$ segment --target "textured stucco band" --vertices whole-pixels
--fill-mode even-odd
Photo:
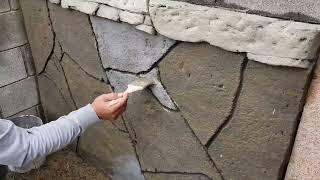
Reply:
[[[272,65],[281,66],[288,66],[304,68],[308,68],[311,61],[317,58],[317,51],[320,44],[320,25],[309,24],[266,17],[218,8],[191,4],[183,2],[167,0],[150,0],[149,5],[147,1],[132,0],[128,3],[108,0],[62,0],[60,4],[64,7],[73,8],[88,14],[93,14],[98,11],[96,15],[116,21],[122,21],[134,25],[137,29],[154,34],[154,27],[158,33],[175,40],[191,42],[207,42],[213,45],[232,52],[241,52],[248,53],[248,58],[260,62]],[[92,6],[87,6],[88,2]]]

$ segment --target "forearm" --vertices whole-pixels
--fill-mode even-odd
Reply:
[[[29,129],[24,129],[16,127],[10,127],[7,132],[0,134],[0,141],[2,148],[0,147],[0,157],[0,163],[8,165],[17,166],[22,166],[25,164],[27,164],[37,157],[45,156],[62,148],[66,146],[73,141],[91,125],[95,123],[99,120],[91,105],[88,105],[84,107],[67,115],[62,117],[57,120],[38,127],[36,127]]]

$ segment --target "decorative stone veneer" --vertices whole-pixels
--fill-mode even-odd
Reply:
[[[89,129],[79,140],[77,148],[79,154],[93,163],[115,179],[150,179],[279,179],[283,178],[289,158],[294,137],[304,102],[304,98],[316,59],[319,42],[319,26],[243,13],[214,7],[195,5],[193,0],[185,0],[186,2],[162,0],[141,1],[85,0],[72,0],[52,1],[66,7],[84,12],[72,11],[42,0],[29,0],[21,2],[27,31],[35,61],[39,82],[39,88],[45,115],[48,120],[53,120],[92,101],[98,94],[112,92],[122,92],[128,83],[139,77],[147,77],[155,80],[155,85],[145,91],[132,94],[129,99],[127,112],[116,122],[102,122]],[[158,32],[154,34],[147,34],[138,29],[154,31],[154,27]],[[43,28],[44,33],[39,33],[39,29]]]
[[[29,114],[39,116],[41,115],[41,111],[36,82],[34,75],[35,73],[31,51],[26,37],[22,14],[20,8],[18,1],[14,0],[4,0],[0,2],[0,117],[9,119],[17,116]]]
[[[316,58],[320,40],[319,38],[320,26],[316,25],[254,15],[212,7],[203,6],[179,1],[163,0],[137,1],[138,0],[122,1],[96,0],[97,1],[75,0],[61,0],[61,6],[65,8],[72,8],[88,14],[95,15],[116,21],[122,21],[136,26],[135,28],[149,33],[154,34],[154,28],[161,34],[176,40],[194,42],[200,42],[204,41],[227,50],[235,52],[248,52],[248,59],[272,65],[281,66],[290,66],[302,68],[309,68],[310,62]],[[57,0],[53,3],[59,3]]]

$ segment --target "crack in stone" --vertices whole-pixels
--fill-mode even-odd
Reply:
[[[54,53],[54,50],[56,38],[56,33],[55,33],[52,21],[51,16],[49,5],[49,4],[48,0],[46,0],[46,5],[48,14],[49,24],[51,31],[53,35],[53,44],[49,55],[46,60],[45,64],[43,68],[38,74],[38,75],[42,74],[45,70],[47,66],[49,61]]]
[[[95,47],[97,51],[97,53],[99,60],[101,69],[103,70],[104,68],[102,64],[101,52],[100,51],[99,44],[97,40],[96,34],[95,34],[94,30],[90,16],[89,14],[88,16],[88,20],[92,31],[92,35],[93,35],[95,42],[95,46],[97,47]],[[106,74],[107,73],[104,73],[106,78],[106,82],[109,82],[108,78]],[[100,7],[100,4],[98,8],[97,7],[97,12]]]
[[[28,44],[29,43],[27,43],[17,46],[7,49],[3,50],[0,50],[0,53],[3,52],[14,49],[23,47],[24,46]]]
[[[62,93],[59,87],[49,76],[50,75],[48,75],[44,72],[42,75],[52,82],[57,89],[59,93],[63,99],[66,104],[68,104],[68,103],[65,97],[64,96],[63,91]]]
[[[291,135],[291,139],[290,140],[289,145],[285,154],[285,158],[283,160],[279,169],[278,180],[283,180],[285,177],[287,169],[289,163],[293,148],[297,133],[298,133],[298,129],[301,119],[303,112],[304,107],[307,99],[309,89],[313,78],[315,73],[315,70],[317,62],[315,61],[310,67],[308,71],[310,71],[309,76],[308,74],[307,80],[303,89],[303,94],[301,100],[300,98],[299,112],[297,115],[295,120],[296,124],[294,125],[294,129]]]
[[[207,157],[212,164],[214,169],[215,168],[216,169],[221,179],[222,180],[224,180],[225,179],[222,174],[220,169],[217,166],[213,159],[209,154],[208,152],[208,148],[205,147],[207,146],[203,146],[200,140],[193,130],[191,126],[189,124],[186,118],[180,113],[180,115],[184,120],[185,124],[186,124],[193,135],[195,137],[197,141],[200,146],[204,151]],[[177,108],[179,112],[181,112],[179,108]]]
[[[207,175],[202,173],[199,173],[188,172],[174,171],[160,171],[156,169],[155,170],[155,171],[146,170],[142,170],[143,173],[158,174],[162,174],[177,175],[195,175],[204,176],[208,178],[209,179],[214,180]]]
[[[242,91],[243,85],[244,73],[246,69],[248,63],[248,59],[245,57],[241,65],[241,68],[239,80],[240,80],[236,91],[234,97],[232,105],[232,107],[229,114],[213,135],[206,144],[205,147],[207,148],[211,147],[210,146],[215,140],[219,135],[223,129],[227,126],[233,117],[235,110],[237,106],[241,91]]]
[[[66,74],[64,68],[61,63],[62,60],[65,55],[67,55],[66,53],[62,53],[61,57],[60,58],[58,63],[60,64],[62,71],[62,73],[64,77],[67,87],[69,93],[72,101],[75,107],[78,108],[75,101],[72,93],[71,90]]]

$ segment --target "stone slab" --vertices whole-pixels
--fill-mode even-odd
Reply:
[[[193,42],[208,42],[212,45],[220,47],[229,51],[238,52],[247,52],[258,55],[263,55],[301,59],[314,59],[318,48],[320,44],[319,35],[320,29],[320,25],[302,23],[248,14],[219,8],[196,5],[188,3],[168,0],[151,0],[149,7],[152,21],[157,31],[161,34],[173,39],[177,40]]]
[[[11,116],[28,108],[36,105],[39,104],[39,98],[37,94],[37,89],[35,79],[34,77],[30,77],[28,78],[10,85],[4,87],[0,89],[0,107],[3,117],[7,117]]]
[[[45,74],[47,73],[42,73],[38,78],[38,82],[41,101],[45,117],[48,123],[49,122],[55,120],[56,120],[60,117],[69,113],[73,110],[73,108],[69,106],[63,97],[63,94],[52,80],[48,78],[49,76]]]
[[[148,11],[148,0],[91,0],[89,1],[96,2],[104,4],[107,4],[114,7],[121,9],[126,10],[133,12],[142,13],[147,13]]]
[[[127,12],[129,11],[120,11],[119,16],[120,16],[120,20],[123,22],[124,22],[135,25],[140,24],[144,22],[144,16],[142,14]]]
[[[114,21],[118,21],[120,17],[119,16],[120,10],[113,7],[108,6],[104,5],[100,5],[99,10],[97,12],[97,16],[103,17]]]
[[[239,96],[235,110],[229,122],[213,142],[209,148],[209,153],[214,160],[225,179],[276,179],[281,178],[285,170],[285,166],[288,160],[287,155],[291,148],[290,143],[293,140],[302,104],[305,88],[310,72],[309,70],[293,68],[274,67],[252,61],[249,61],[246,69],[244,73],[242,90]]]
[[[186,174],[180,173],[182,174],[166,173],[144,173],[146,180],[211,180],[207,176],[199,174],[190,174],[184,173]]]
[[[37,106],[34,106],[25,110],[23,110],[23,111],[9,117],[8,116],[9,120],[11,118],[13,118],[26,115],[31,115],[39,117],[41,116],[40,109],[41,108],[40,105],[35,105]]]
[[[102,81],[97,80],[89,76],[82,70],[80,68],[68,55],[65,55],[62,60],[62,64],[68,83],[73,97],[77,107],[79,108],[88,104],[88,103],[92,103],[95,98],[100,95],[112,92],[111,88],[109,85]]]
[[[25,45],[20,47],[20,52],[21,50],[23,61],[24,59],[25,66],[27,73],[30,77],[30,75],[35,75],[35,70],[33,58],[31,51],[30,45],[28,44]]]
[[[135,29],[133,26],[126,24],[122,24],[118,23],[105,19],[97,17],[91,16],[92,23],[94,30],[96,34],[102,61],[104,67],[109,68],[136,73],[147,70],[162,57],[175,42],[172,40],[160,35],[156,36],[150,35]]]
[[[10,11],[10,5],[8,0],[2,0],[0,3],[0,11],[1,13],[4,12]]]
[[[87,14],[94,14],[98,8],[99,4],[94,2],[81,0],[61,0],[61,6],[64,8],[69,8],[74,9]]]
[[[0,52],[0,87],[4,86],[13,82],[18,81],[27,77],[27,75],[22,54],[19,48],[20,47],[9,50]]]
[[[238,86],[240,82],[241,66],[245,57],[242,55],[222,50],[222,49],[203,43],[199,44],[189,43],[181,43],[172,50],[160,63],[160,73],[161,79],[167,90],[179,107],[183,115],[187,120],[195,133],[204,145],[206,144],[211,137],[217,130],[222,123],[226,120],[230,113]]]
[[[42,71],[53,47],[53,32],[51,27],[46,4],[46,1],[40,0],[30,0],[26,1],[22,0],[20,2],[21,8],[23,12],[24,20],[27,33],[34,60],[36,71],[38,73]]]
[[[176,106],[173,101],[170,97],[165,89],[159,79],[159,73],[157,68],[153,69],[153,70],[146,74],[139,76],[123,73],[116,71],[111,70],[106,72],[110,82],[116,92],[124,92],[127,87],[127,85],[140,78],[145,78],[151,80],[154,84],[151,86],[149,88],[155,97],[156,97],[160,104],[172,110],[177,110]],[[124,88],[118,88],[120,87],[126,87]]]
[[[284,18],[290,20],[318,23],[320,22],[320,16],[318,12],[320,11],[320,1],[316,0],[307,0],[303,1],[299,0],[267,0],[269,1],[261,0],[245,0],[247,1],[239,0],[217,0],[216,6],[220,6],[237,9],[243,10],[249,13],[254,13],[266,16]]]
[[[320,88],[320,68],[319,63],[315,70],[315,74],[310,88],[308,94],[307,102],[306,103],[298,130],[293,149],[289,165],[287,169],[286,176],[285,180],[315,179],[313,180],[317,180],[320,176],[320,145],[320,134],[319,130],[320,126],[319,122],[320,114]]]
[[[56,37],[59,42],[61,46],[63,51],[69,54],[81,67],[84,70],[91,75],[101,80],[105,75],[100,62],[98,55],[95,38],[92,30],[88,16],[80,12],[67,10],[62,8],[55,4],[50,3],[49,7],[54,28],[56,33]]]
[[[58,90],[60,93],[61,91],[61,95],[67,105],[73,110],[77,109],[76,108],[76,105],[69,90],[67,79],[66,79],[64,70],[61,65],[58,58],[57,57],[53,55],[51,59],[48,62],[47,66],[45,70],[46,77],[52,81]]]
[[[1,51],[19,46],[23,45],[23,44],[27,43],[27,37],[26,37],[24,25],[21,11],[15,11],[11,12],[5,13],[0,14],[0,40],[1,38],[0,45],[0,51]]]
[[[182,117],[180,113],[167,111],[161,107],[153,96],[148,91],[141,91],[131,95],[128,102],[128,107],[124,117],[131,129],[132,136],[136,138],[136,146],[141,165],[143,170],[152,171],[168,172],[169,171],[178,172],[199,173],[204,174],[213,179],[221,179],[207,155],[204,148],[192,133]]]
[[[140,167],[139,163],[136,157],[132,143],[128,133],[122,132],[117,129],[109,122],[101,122],[89,128],[81,137],[79,143],[79,152],[82,157],[84,157],[93,163],[93,164],[101,169],[113,179],[118,180],[123,180],[127,179],[134,180],[144,180]]]

